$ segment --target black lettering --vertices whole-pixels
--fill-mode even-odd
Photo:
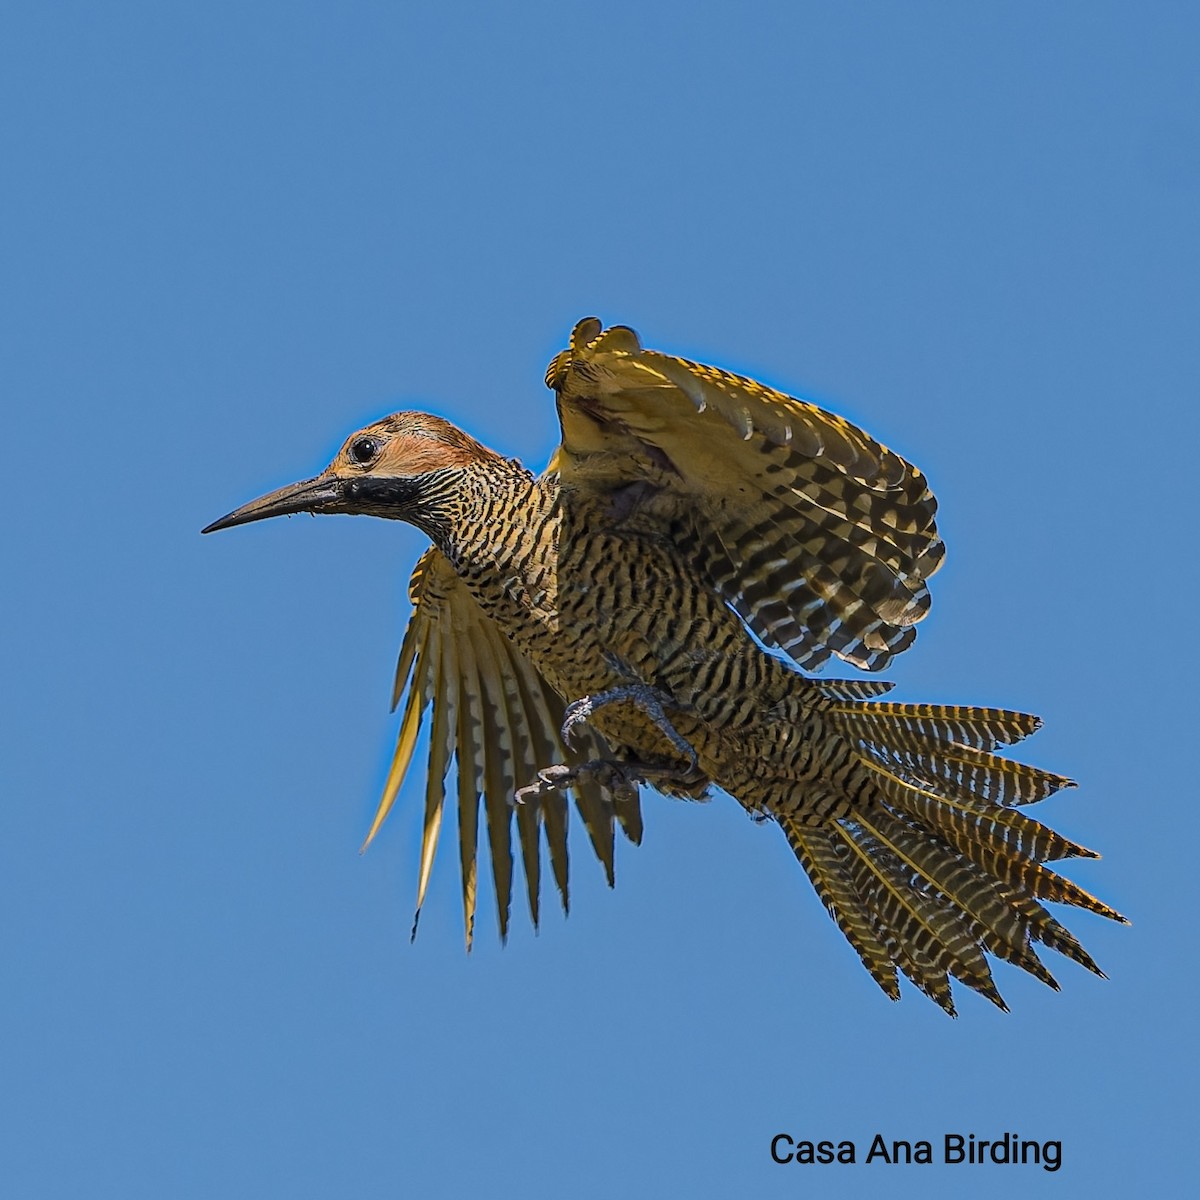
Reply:
[[[1006,1132],[998,1139],[977,1139],[975,1134],[947,1133],[943,1135],[943,1162],[952,1166],[963,1163],[980,1164],[1039,1164],[1048,1172],[1057,1172],[1062,1166],[1062,1143],[1059,1139],[1046,1141],[1022,1140],[1016,1132]],[[819,1141],[797,1140],[787,1133],[778,1133],[770,1140],[771,1161],[781,1164],[794,1162],[804,1164],[857,1163],[857,1149],[854,1141],[825,1139]],[[913,1141],[898,1139],[887,1141],[880,1132],[872,1136],[865,1160],[868,1164],[879,1161],[889,1164],[930,1164],[934,1161],[932,1143],[924,1139]]]
[[[876,1134],[873,1139],[867,1157],[865,1161],[869,1164],[877,1157],[881,1157],[885,1163],[891,1163],[886,1144],[881,1134]]]

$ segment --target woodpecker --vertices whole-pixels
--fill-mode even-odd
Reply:
[[[633,330],[586,318],[548,368],[545,382],[555,393],[563,441],[540,477],[437,416],[401,411],[352,434],[322,474],[251,501],[207,527],[206,533],[292,512],[362,514],[410,522],[431,539],[409,584],[413,613],[400,651],[392,707],[404,702],[396,750],[365,849],[392,808],[426,722],[429,748],[417,905],[419,918],[441,830],[451,759],[455,764],[462,893],[468,950],[473,936],[482,799],[502,938],[507,934],[512,891],[514,815],[532,920],[539,921],[541,831],[564,910],[568,906],[568,793],[612,885],[615,825],[636,843],[642,836],[640,784],[681,799],[701,799],[720,788],[760,821],[778,825],[828,911],[886,996],[900,998],[899,973],[954,1016],[951,976],[1004,1008],[987,956],[1009,961],[1058,989],[1034,948],[1039,943],[1102,975],[1092,957],[1042,903],[1053,900],[1123,922],[1126,918],[1044,864],[1094,853],[1020,811],[1074,782],[995,753],[1038,729],[1038,717],[1005,709],[881,701],[891,684],[867,677],[836,679],[808,674],[832,658],[876,672],[911,644],[931,602],[927,582],[944,559],[933,496],[922,472],[842,418],[738,375],[643,348]]]

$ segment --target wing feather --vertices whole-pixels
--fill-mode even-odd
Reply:
[[[364,847],[375,837],[398,797],[424,723],[429,727],[429,760],[414,932],[427,891],[443,822],[447,778],[451,759],[455,762],[463,910],[467,947],[472,944],[477,890],[480,802],[483,806],[502,939],[507,936],[514,871],[512,837],[513,808],[517,808],[517,834],[531,915],[536,927],[539,917],[541,829],[545,830],[551,870],[565,910],[569,904],[568,804],[557,792],[514,806],[514,790],[534,781],[539,768],[572,760],[559,735],[565,703],[528,660],[483,612],[444,556],[432,547],[418,562],[409,585],[414,612],[402,643],[392,705],[404,704],[396,749]],[[618,819],[631,841],[641,839],[641,816],[637,798],[618,800],[594,783],[574,788],[577,810],[611,885],[614,867],[613,831]],[[599,735],[592,731],[584,752],[595,759],[611,756]]]
[[[432,719],[429,743],[429,758],[426,785],[425,816],[423,829],[417,898],[412,933],[415,938],[419,917],[424,901],[440,835],[444,810],[445,781],[454,749],[454,732],[457,715],[457,697],[452,693],[443,693],[432,697]],[[448,656],[454,656],[454,646],[451,640],[444,649]]]
[[[670,531],[692,540],[713,582],[757,635],[809,668],[818,667],[831,653],[865,669],[878,669],[909,645],[930,604],[926,580],[940,567],[944,550],[935,526],[936,502],[922,473],[844,418],[748,379],[722,370],[642,348],[633,330],[619,326],[605,330],[591,317],[577,324],[570,347],[552,361],[545,380],[557,393],[563,440],[552,466],[569,485],[612,492],[631,482],[647,483],[678,502],[661,505],[664,522],[695,526],[690,532]]]
[[[470,649],[479,668],[481,688],[485,699],[481,709],[484,717],[482,759],[484,783],[483,797],[501,940],[506,940],[510,913],[513,866],[511,843],[511,817],[516,784],[512,768],[513,749],[511,731],[505,724],[498,704],[502,703],[504,684],[488,645],[476,624],[470,628]]]

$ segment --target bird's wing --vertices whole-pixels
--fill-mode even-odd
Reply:
[[[565,485],[613,492],[630,483],[647,484],[680,500],[674,510],[687,514],[698,557],[715,585],[756,634],[807,668],[816,668],[832,653],[861,668],[876,670],[909,645],[930,604],[926,580],[941,565],[944,549],[935,526],[936,502],[921,472],[846,420],[746,378],[643,348],[633,330],[619,326],[604,330],[594,317],[576,325],[570,346],[551,362],[545,382],[557,392],[563,442],[551,465]]]
[[[569,760],[559,734],[565,704],[533,666],[484,613],[442,553],[432,547],[420,558],[409,584],[413,613],[403,641],[396,673],[393,707],[405,700],[398,741],[380,803],[364,846],[371,842],[392,807],[408,769],[422,725],[429,714],[429,754],[417,905],[419,919],[441,830],[451,758],[456,762],[459,843],[467,948],[472,942],[476,896],[480,798],[483,802],[502,939],[507,934],[513,876],[512,819],[514,811],[532,918],[537,926],[540,871],[539,827],[545,830],[551,868],[565,910],[568,904],[567,801],[556,792],[514,806],[514,791],[535,781],[539,769]],[[638,800],[616,800],[593,783],[574,787],[577,809],[611,885],[613,879],[614,815],[632,841],[640,841],[641,821]],[[597,733],[589,729],[588,758],[604,757],[607,752]]]

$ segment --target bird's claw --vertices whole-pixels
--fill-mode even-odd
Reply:
[[[622,702],[632,704],[645,714],[679,753],[688,760],[689,770],[698,768],[698,759],[694,749],[672,724],[665,711],[664,702],[674,705],[672,697],[640,681],[615,686],[598,693],[580,698],[567,706],[560,732],[565,745],[572,745],[577,730],[591,721],[596,711],[608,705]]]
[[[560,764],[538,770],[535,782],[516,791],[513,798],[517,805],[553,792],[560,792],[582,783],[593,782],[608,792],[615,802],[636,802],[640,784],[671,787],[694,791],[698,779],[673,767],[661,766],[637,760],[627,761],[599,759],[572,766]]]
[[[572,767],[564,764],[555,765],[539,770],[535,782],[517,790],[514,797],[516,803],[521,804],[550,793],[563,791],[570,787],[583,782],[592,781],[611,793],[616,801],[635,801],[638,795],[638,784],[644,781],[648,769],[645,764],[628,764],[610,760],[595,760]]]
[[[560,732],[564,744],[568,746],[574,745],[577,731],[588,723],[594,710],[593,697],[585,696],[567,706]]]

